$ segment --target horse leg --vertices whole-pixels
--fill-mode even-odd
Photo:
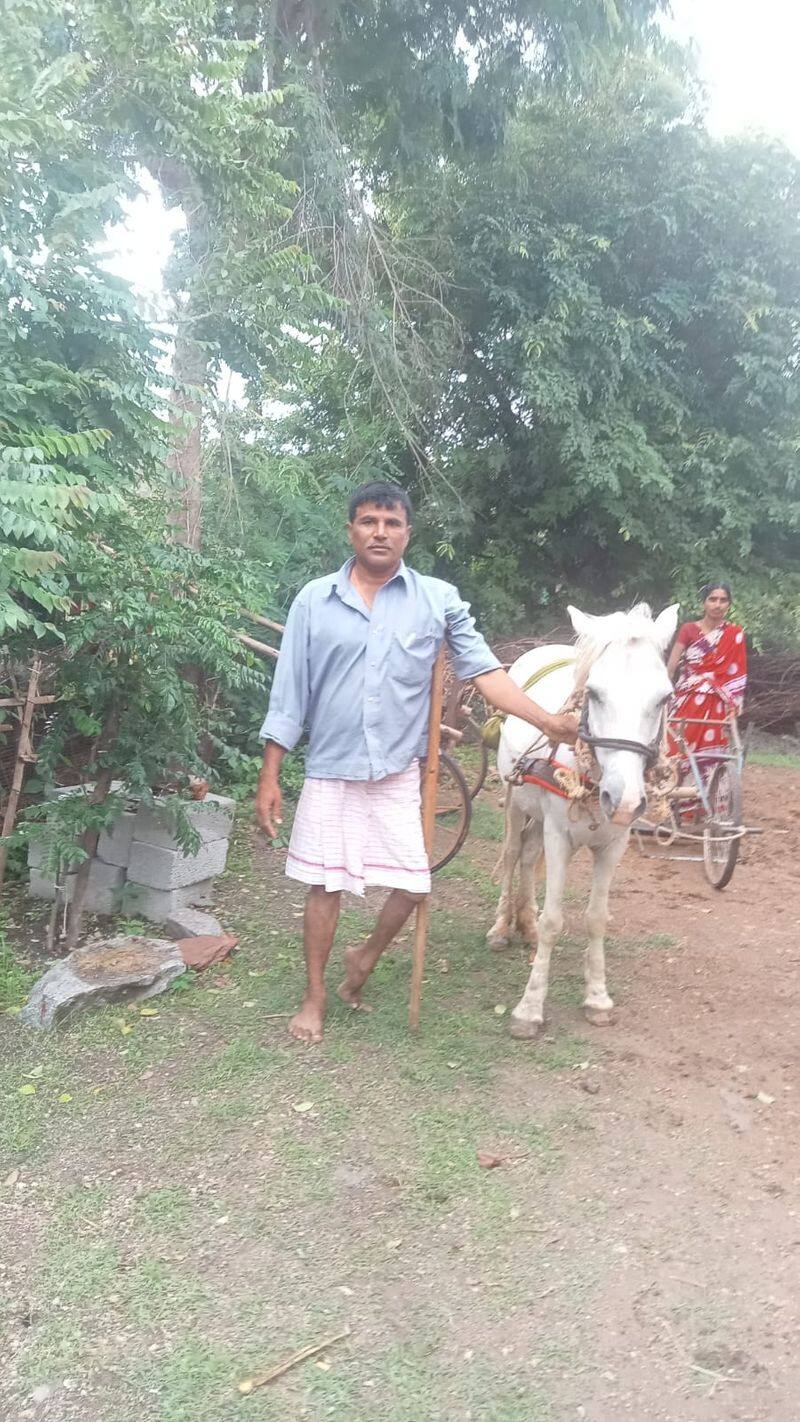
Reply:
[[[516,928],[524,943],[535,951],[538,937],[537,923],[538,913],[536,901],[536,869],[542,852],[543,834],[542,823],[538,820],[527,822],[523,834],[520,859],[518,891],[516,901]]]
[[[512,903],[514,874],[521,851],[525,817],[518,804],[514,787],[509,787],[506,800],[503,848],[501,855],[501,893],[496,913],[495,921],[487,934],[487,942],[493,951],[501,951],[509,946],[513,918]]]
[[[510,1019],[511,1036],[523,1038],[536,1038],[544,1022],[544,1007],[548,988],[551,953],[561,931],[563,920],[562,903],[567,871],[572,852],[568,837],[555,825],[549,824],[544,834],[546,870],[546,887],[544,904],[538,927],[538,950],[524,994],[515,1008]]]
[[[629,835],[625,833],[602,848],[593,850],[594,865],[592,883],[586,916],[588,940],[585,958],[585,974],[586,994],[583,1005],[585,1018],[594,1025],[608,1025],[612,1022],[613,1002],[606,987],[604,939],[609,917],[608,908],[609,893],[615,870],[626,848]]]

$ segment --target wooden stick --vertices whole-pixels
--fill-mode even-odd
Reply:
[[[266,644],[256,639],[250,637],[242,633],[236,633],[235,636],[240,642],[252,650],[262,655],[266,655],[271,657],[277,659],[278,655],[277,650]]]
[[[10,788],[1,832],[4,839],[11,834],[14,827],[17,809],[24,779],[25,767],[29,762],[32,754],[30,733],[35,707],[37,703],[37,693],[42,664],[40,657],[34,657],[31,666],[21,723],[14,771]],[[4,881],[8,850],[8,846],[4,843],[0,848],[0,890]]]
[[[351,1329],[347,1328],[342,1332],[315,1345],[311,1345],[298,1351],[282,1363],[265,1372],[254,1375],[238,1384],[238,1390],[240,1394],[247,1395],[276,1379],[300,1363],[324,1351],[341,1341],[350,1336]]]
[[[284,624],[279,623],[245,608],[243,611],[244,615],[260,625],[281,634],[286,630]]]
[[[28,696],[20,697],[0,698],[0,707],[5,708],[20,707],[28,704]],[[33,697],[33,704],[35,707],[52,704],[61,699],[56,695],[39,696]]]
[[[440,756],[441,728],[445,650],[443,645],[437,658],[432,679],[428,734],[428,749],[422,795],[422,815],[424,842],[429,861],[432,859]],[[430,899],[429,894],[417,905],[412,964],[411,990],[409,1008],[409,1027],[414,1031],[418,1031],[426,949]]]

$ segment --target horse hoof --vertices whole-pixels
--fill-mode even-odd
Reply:
[[[487,943],[491,951],[495,953],[500,953],[506,951],[510,945],[510,937],[502,935],[493,935],[487,935]]]
[[[512,1037],[521,1040],[535,1040],[543,1030],[543,1023],[512,1015],[509,1024],[509,1032]]]
[[[616,1019],[613,1009],[603,1009],[591,1007],[583,1007],[585,1019],[592,1025],[599,1027],[605,1027],[613,1025]]]

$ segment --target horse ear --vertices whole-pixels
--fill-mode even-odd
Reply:
[[[572,605],[568,605],[567,610],[569,616],[576,636],[581,637],[588,636],[592,619],[588,616]]]
[[[666,651],[676,632],[678,619],[679,604],[673,604],[662,611],[655,620],[654,624],[655,638],[662,651]]]

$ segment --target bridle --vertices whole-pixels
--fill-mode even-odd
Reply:
[[[605,737],[593,735],[589,728],[589,697],[584,695],[578,731],[578,741],[587,746],[593,751],[599,748],[621,751],[626,751],[642,756],[645,762],[646,770],[651,770],[659,760],[664,737],[666,711],[662,711],[657,732],[653,740],[648,743],[623,738]]]

